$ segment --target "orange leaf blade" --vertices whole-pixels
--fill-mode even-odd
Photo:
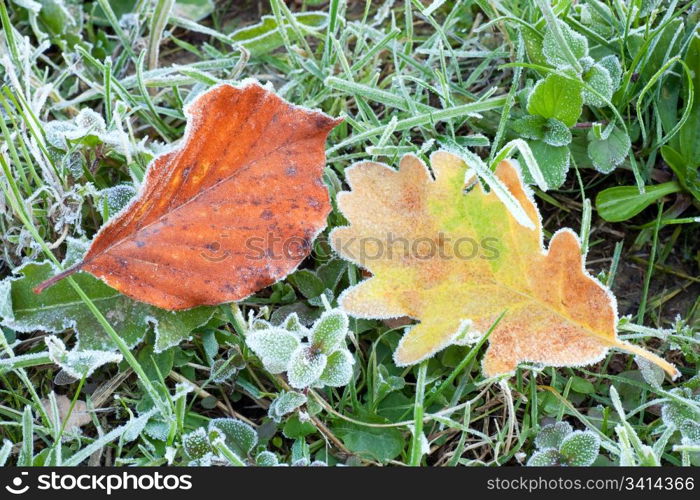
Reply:
[[[216,86],[198,97],[186,110],[188,121],[182,146],[153,160],[148,169],[140,193],[127,208],[107,222],[95,237],[78,270],[90,272],[121,292],[133,298],[165,309],[176,310],[240,300],[285,277],[310,253],[312,241],[325,226],[331,207],[322,175],[325,164],[325,142],[327,135],[340,121],[317,111],[310,111],[290,104],[256,82],[248,81],[237,87],[227,84]]]

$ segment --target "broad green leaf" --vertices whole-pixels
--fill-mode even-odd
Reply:
[[[347,263],[340,259],[332,259],[318,268],[316,273],[323,282],[326,289],[334,290],[344,275],[347,269]]]
[[[182,437],[182,442],[186,455],[192,460],[202,459],[203,458],[212,451],[207,433],[204,428],[200,427]]]
[[[539,115],[527,115],[512,122],[511,127],[516,134],[523,138],[527,139],[542,140],[544,137],[547,119]]]
[[[384,463],[399,456],[404,447],[405,439],[402,433],[397,428],[382,428],[361,426],[345,422],[343,422],[333,427],[334,433],[339,436],[347,448],[352,452],[362,457],[375,460]]]
[[[583,99],[581,93],[581,85],[562,76],[550,73],[547,77],[537,83],[529,97],[527,109],[530,114],[539,115],[545,118],[554,118],[564,123],[568,128],[575,125],[582,112]]]
[[[231,33],[230,37],[233,41],[238,42],[251,52],[253,56],[269,53],[284,44],[284,40],[280,29],[274,16],[263,16],[260,23],[254,25],[241,28]],[[327,24],[327,14],[320,12],[294,13],[295,21],[303,31],[317,31],[323,29]],[[288,38],[294,38],[294,32],[291,26],[285,24],[283,29],[287,31]]]
[[[536,30],[527,26],[523,26],[521,31],[525,44],[525,49],[529,59],[532,63],[540,65],[547,65],[548,63],[546,58],[543,53],[543,36]]]
[[[607,70],[611,80],[613,92],[620,86],[622,75],[622,68],[618,58],[613,55],[609,55],[602,58],[598,63],[599,65]]]
[[[219,384],[227,381],[234,377],[241,367],[232,359],[228,358],[228,359],[221,358],[215,360],[211,368],[211,378],[213,382]]]
[[[662,405],[662,419],[667,426],[673,426],[679,429],[683,426],[686,421],[697,421],[698,417],[697,411],[689,404],[677,399],[670,399]],[[695,403],[696,408],[700,406],[700,395],[693,394],[692,390],[688,388],[675,388],[670,391],[675,397],[686,399]]]
[[[651,186],[645,186],[645,193],[640,193],[636,186],[617,186],[605,189],[597,194],[596,199],[596,208],[600,216],[604,219],[610,222],[619,222],[624,221],[636,215],[653,203],[664,196],[681,190],[681,187],[675,182],[670,182]]]
[[[0,286],[0,300],[1,324],[20,332],[42,330],[53,333],[59,333],[73,327],[78,335],[77,350],[114,350],[116,347],[92,313],[67,281],[58,283],[42,294],[34,294],[33,288],[56,273],[56,269],[48,262],[37,263],[31,262],[15,270],[16,277],[6,278]],[[85,273],[80,273],[72,277],[90,298],[128,345],[132,347],[142,340],[150,325],[154,324],[156,335],[156,350],[161,351],[178,343],[189,336],[193,329],[207,322],[213,314],[213,308],[205,307],[174,313],[162,310],[126,297],[97,279]]]
[[[325,286],[323,282],[314,272],[304,269],[295,272],[287,277],[287,280],[304,295],[307,299],[318,297],[325,290]]]
[[[560,121],[554,118],[550,118],[545,121],[544,132],[542,139],[548,145],[556,147],[565,146],[571,142],[572,136],[570,129]]]
[[[550,28],[547,28],[543,41],[543,54],[550,65],[557,67],[565,67],[571,65],[559,41]],[[563,36],[564,40],[577,60],[588,56],[588,42],[586,37],[576,32],[563,22],[559,20],[558,25]]]
[[[293,333],[299,337],[300,339],[308,335],[309,331],[301,322],[297,313],[290,313],[284,321],[280,326],[289,332]]]
[[[528,141],[530,147],[545,180],[550,189],[555,189],[560,187],[566,179],[569,168],[570,157],[568,148],[565,146],[552,146],[542,141]],[[525,166],[524,177],[526,182],[530,184],[534,184],[534,179]]]
[[[574,376],[572,379],[571,389],[576,392],[583,394],[591,394],[595,393],[595,386],[588,380],[578,376]]]
[[[168,311],[151,306],[148,319],[156,324],[155,328],[156,334],[154,349],[156,353],[161,352],[173,346],[177,345],[191,336],[193,330],[205,324],[210,320],[214,313],[215,309],[214,307],[203,306],[183,311]]]
[[[282,391],[271,403],[268,409],[268,416],[276,422],[281,422],[282,417],[296,410],[296,409],[307,403],[307,397],[303,394],[293,391]]]
[[[78,344],[76,348],[80,350],[113,350],[115,347],[102,327],[88,308],[67,281],[59,282],[44,293],[38,295],[33,292],[34,287],[57,272],[49,262],[36,263],[31,262],[15,270],[16,278],[11,277],[4,280],[4,297],[0,299],[5,305],[3,309],[6,313],[2,319],[2,325],[20,332],[28,332],[42,330],[53,333],[59,333],[70,328],[75,329],[78,335]],[[147,317],[151,313],[150,306],[132,300],[122,295],[99,280],[85,273],[74,275],[74,280],[92,300],[96,306],[128,345],[132,347],[142,340],[148,328]],[[8,304],[11,304],[11,312],[7,315]]]
[[[21,332],[43,330],[53,333],[59,333],[73,327],[78,335],[77,351],[91,350],[108,351],[116,348],[107,334],[92,313],[67,281],[58,283],[44,293],[37,295],[32,289],[57,271],[50,262],[31,262],[15,270],[15,277],[9,277],[0,282],[0,324]],[[156,334],[155,352],[160,352],[191,336],[192,330],[209,321],[215,309],[211,307],[201,307],[173,313],[128,298],[87,273],[77,273],[73,278],[131,348],[141,341],[148,330],[149,325],[153,323]],[[63,267],[68,267],[80,260],[87,247],[85,242],[69,237]]]
[[[609,133],[608,137],[599,139],[595,138],[593,133],[589,133],[588,154],[595,168],[602,173],[609,173],[624,161],[631,148],[631,142],[629,136],[622,128],[615,126]]]
[[[279,461],[276,455],[269,451],[262,451],[256,456],[255,460],[256,466],[267,467],[273,467],[279,465]]]
[[[307,420],[303,422],[299,417],[299,415],[292,415],[285,423],[283,430],[283,435],[289,439],[302,439],[309,435],[317,432],[317,430],[313,423]]]

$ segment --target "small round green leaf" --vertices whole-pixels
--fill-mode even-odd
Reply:
[[[607,105],[606,100],[609,101],[612,97],[614,90],[613,81],[607,69],[599,64],[594,64],[589,70],[584,73],[583,80],[596,92],[594,93],[584,88],[582,94],[584,103],[590,106],[597,107],[602,107]]]
[[[559,39],[552,30],[548,27],[543,40],[543,54],[550,65],[557,67],[563,67],[571,65],[570,58],[567,56],[566,51]],[[558,26],[565,43],[570,50],[573,57],[577,60],[588,56],[588,42],[586,37],[576,32],[565,23],[559,20]]]
[[[575,431],[565,437],[560,447],[559,452],[565,458],[567,465],[574,466],[588,466],[592,464],[599,454],[600,440],[596,434],[588,431]]]
[[[250,332],[246,338],[246,343],[261,360],[266,369],[271,373],[276,374],[286,371],[292,354],[300,346],[300,340],[296,335],[281,328],[271,328],[266,330],[254,330]]]
[[[631,147],[631,142],[627,133],[622,129],[615,126],[606,138],[595,138],[593,134],[589,134],[588,154],[595,168],[602,173],[609,173],[624,161]]]
[[[200,427],[182,437],[182,445],[187,455],[191,460],[195,460],[203,458],[206,455],[211,452],[211,447],[207,433],[204,428]]]
[[[323,353],[310,346],[302,345],[293,353],[288,366],[287,373],[289,384],[296,389],[304,389],[314,384],[322,374],[327,364],[327,356]]]
[[[561,75],[552,73],[535,85],[528,99],[527,109],[530,114],[539,115],[545,118],[555,118],[564,123],[568,128],[575,125],[582,112],[583,99],[580,84]]]
[[[347,385],[351,380],[353,372],[354,359],[351,353],[346,349],[339,349],[330,355],[326,366],[321,376],[318,381],[319,384],[332,387],[339,387]]]
[[[338,309],[324,312],[321,317],[317,320],[313,326],[310,338],[311,344],[322,352],[328,355],[332,353],[342,345],[346,337],[349,323],[347,315]]]
[[[558,449],[566,436],[572,433],[573,430],[570,424],[562,421],[542,427],[535,440],[535,446],[539,449],[553,448]]]
[[[217,430],[223,435],[226,446],[240,456],[243,457],[247,456],[257,444],[258,438],[256,431],[249,425],[239,420],[231,418],[212,419],[209,423],[209,431]]]

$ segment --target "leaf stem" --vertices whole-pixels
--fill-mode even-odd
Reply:
[[[48,288],[52,286],[61,280],[79,271],[82,266],[83,262],[81,262],[73,266],[62,271],[41,283],[32,289],[35,294],[40,294]]]

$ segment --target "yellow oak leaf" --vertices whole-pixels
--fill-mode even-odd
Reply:
[[[358,163],[345,171],[351,190],[338,195],[338,206],[351,225],[337,228],[330,234],[333,247],[343,257],[372,272],[372,277],[349,289],[340,297],[340,305],[355,317],[381,319],[408,316],[421,322],[406,332],[393,356],[398,366],[411,365],[466,337],[485,333],[501,314],[505,313],[489,338],[489,347],[482,362],[485,375],[489,377],[514,372],[519,362],[526,361],[555,366],[580,366],[600,361],[612,346],[651,360],[674,377],[678,373],[674,366],[642,348],[616,338],[617,306],[613,293],[585,271],[579,238],[569,229],[561,229],[554,234],[545,249],[540,214],[516,164],[504,160],[496,169],[497,187],[487,192],[479,184],[475,172],[461,157],[443,150],[431,156],[432,175],[423,161],[412,155],[403,156],[398,170],[373,162]]]

